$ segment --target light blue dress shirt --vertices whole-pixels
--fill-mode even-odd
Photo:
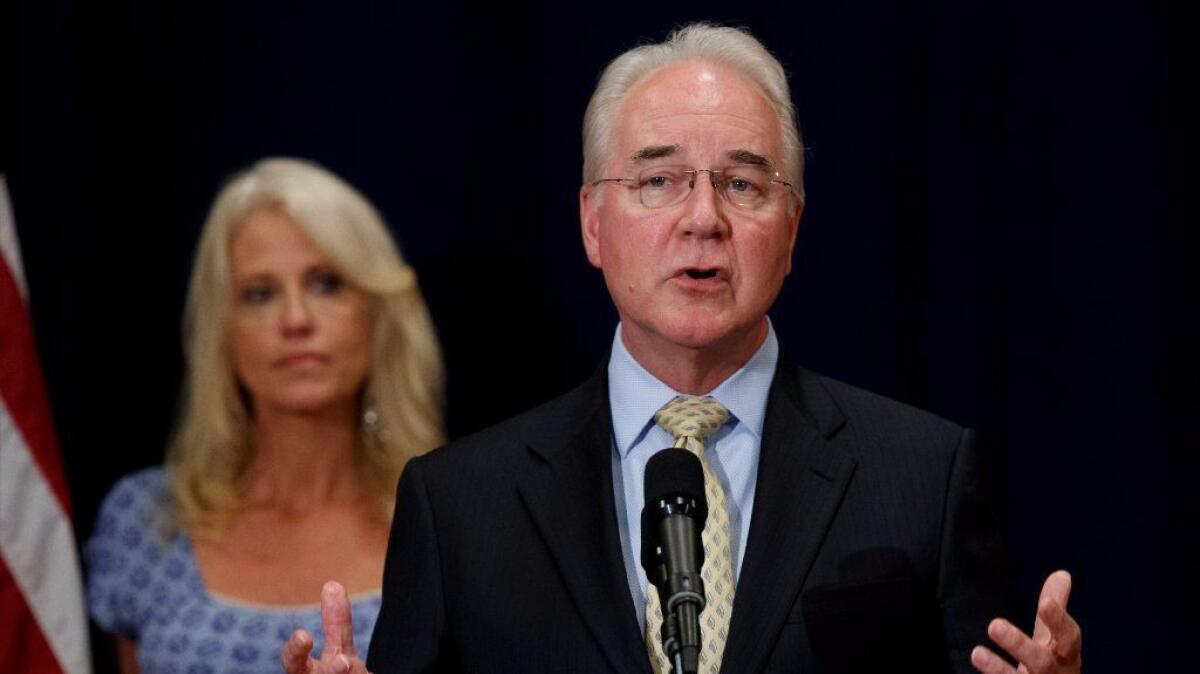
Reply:
[[[619,529],[627,577],[640,624],[644,627],[647,579],[640,563],[641,531],[641,513],[644,503],[644,472],[646,464],[653,454],[672,445],[671,435],[654,423],[653,415],[679,393],[657,379],[634,360],[624,345],[618,324],[608,367],[609,396],[614,434],[614,450],[612,466]],[[735,588],[739,575],[751,519],[767,398],[778,360],[778,344],[773,328],[768,324],[768,334],[762,345],[744,366],[707,394],[714,397],[731,411],[731,419],[706,442],[706,459],[725,491],[731,526],[730,536],[735,545],[733,562]]]

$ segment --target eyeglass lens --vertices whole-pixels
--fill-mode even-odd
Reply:
[[[734,205],[749,209],[759,208],[766,202],[771,186],[771,176],[764,168],[751,165],[738,165],[719,170],[693,169],[686,166],[655,166],[644,169],[637,175],[637,185],[641,202],[646,208],[660,208],[673,205],[685,199],[693,187],[695,181],[707,179],[722,196]]]

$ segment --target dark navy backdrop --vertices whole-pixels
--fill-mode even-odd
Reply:
[[[0,45],[5,70],[1,167],[8,175],[25,256],[39,340],[84,537],[101,496],[121,473],[159,460],[174,408],[181,361],[178,328],[190,257],[206,208],[222,179],[262,155],[313,157],[357,185],[381,208],[418,272],[446,348],[450,435],[459,436],[545,399],[589,374],[605,353],[615,319],[600,277],[584,259],[577,230],[580,119],[598,71],[612,56],[683,21],[707,18],[750,27],[782,60],[790,73],[808,151],[808,203],[791,278],[771,316],[786,347],[810,367],[978,427],[993,452],[999,501],[1028,622],[1040,579],[1059,566],[1074,571],[1089,672],[1151,671],[1181,665],[1194,599],[1197,428],[1194,234],[1184,229],[1183,177],[1167,169],[1183,157],[1168,133],[1182,118],[1168,85],[1182,39],[1178,19],[1157,3],[889,2],[885,0],[731,3],[538,3],[521,7],[438,1],[402,8],[384,2],[266,5],[121,0],[106,3],[18,0],[5,8]]]

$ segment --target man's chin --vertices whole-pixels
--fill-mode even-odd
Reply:
[[[667,323],[661,323],[653,327],[651,331],[655,337],[652,341],[682,349],[686,349],[700,352],[715,349],[736,349],[743,342],[760,341],[761,336],[755,328],[756,324],[748,326],[730,320],[726,317],[702,314],[690,316],[685,315]]]

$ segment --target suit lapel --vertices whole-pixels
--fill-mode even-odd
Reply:
[[[617,527],[611,463],[611,424],[607,394],[607,380],[603,371],[578,390],[561,410],[565,429],[556,439],[547,437],[534,442],[529,449],[540,458],[519,483],[519,491],[550,551],[579,612],[616,672],[650,672],[628,585]]]
[[[781,353],[767,406],[751,526],[736,594],[730,633],[723,660],[723,671],[757,672],[763,669],[785,620],[810,569],[854,470],[854,458],[832,450],[827,441],[845,423],[840,411],[818,379],[796,367]]]

